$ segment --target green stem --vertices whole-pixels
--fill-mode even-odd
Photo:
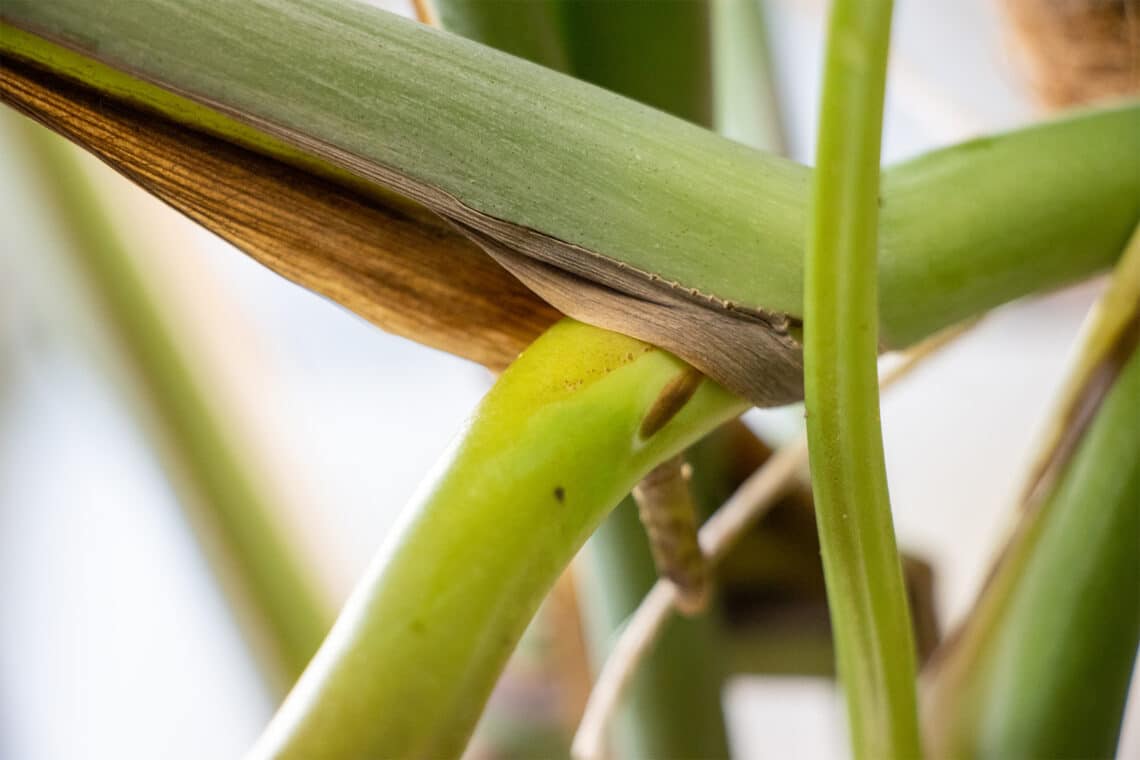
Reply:
[[[570,73],[578,78],[695,124],[706,126],[712,122],[713,92],[711,85],[711,55],[710,14],[719,0],[689,0],[663,3],[615,2],[608,0],[563,0],[567,46],[570,52]]]
[[[321,642],[333,617],[305,572],[304,564],[281,534],[273,504],[243,458],[202,381],[202,371],[180,344],[156,293],[138,269],[101,208],[101,200],[84,175],[72,147],[36,124],[22,123],[17,132],[43,171],[43,188],[68,237],[70,255],[102,312],[106,325],[143,401],[148,427],[173,484],[197,531],[260,664],[274,688],[283,692],[296,680]]]
[[[521,29],[513,25],[517,4],[500,0],[437,0],[443,28],[593,83],[700,124],[708,123],[710,101],[708,7],[704,2],[667,3],[549,2],[528,4],[526,13],[542,15],[541,22]],[[728,745],[721,703],[724,668],[715,622],[710,617],[672,622],[640,670],[620,711],[610,740],[621,758],[728,757]],[[584,588],[580,601],[596,663],[600,666],[614,636],[657,578],[636,510],[627,498],[597,529],[580,558]],[[534,38],[556,28],[559,42],[540,52],[531,48]]]
[[[350,600],[322,648],[255,749],[252,757],[339,758],[379,757],[432,758],[458,756],[505,661],[551,585],[599,522],[648,470],[743,410],[746,404],[708,380],[673,419],[647,441],[638,436],[642,422],[667,384],[687,368],[678,359],[647,344],[566,320],[559,323],[523,353],[496,383],[431,481],[412,505]]]
[[[998,560],[969,617],[933,662],[923,719],[935,757],[1109,757],[1116,747],[1140,634],[1140,608],[1135,591],[1140,587],[1140,560],[1136,552],[1140,524],[1140,328],[1140,226],[1104,295],[1096,306],[1053,423],[1039,467],[1030,482],[1019,524]]]
[[[949,754],[966,753],[983,757],[1110,757],[1116,747],[1140,636],[1140,561],[1137,557],[1140,517],[1140,353],[1135,350],[1124,369],[1041,517],[1026,529],[1024,556],[994,631],[978,663],[978,669],[957,715],[977,721]]]
[[[470,207],[735,303],[803,316],[803,250],[810,175],[805,168],[750,149],[585,83],[349,0],[268,1],[254,4],[199,0],[178,3],[65,0],[50,3],[5,0],[0,49],[182,122],[348,183],[388,167],[444,192]],[[1079,279],[1112,265],[1140,213],[1140,104],[1127,104],[933,152],[884,172],[879,299],[883,345],[897,348],[1012,299]],[[201,99],[197,103],[94,60],[94,56]],[[272,124],[308,139],[288,144],[248,124]],[[220,103],[247,123],[223,115],[200,102]],[[68,49],[15,27],[27,27],[73,46]],[[336,146],[340,164],[333,157],[313,146]]]
[[[567,48],[564,14],[564,0],[528,0],[522,3],[511,0],[431,0],[431,5],[437,10],[439,27],[452,33],[547,67],[557,71],[569,72],[571,56]]]
[[[892,3],[888,0],[836,0],[829,26],[811,228],[806,264],[804,349],[806,409],[814,496],[839,676],[845,690],[854,755],[863,758],[913,758],[920,754],[915,688],[915,650],[902,573],[892,526],[880,427],[876,358],[878,353],[877,244],[881,126]]]
[[[713,71],[716,84],[714,102],[714,122],[718,133],[749,146],[781,154],[785,153],[785,142],[768,41],[768,31],[761,0],[717,0],[711,4],[713,48]]]

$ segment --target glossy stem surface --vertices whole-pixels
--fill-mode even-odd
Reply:
[[[437,0],[443,28],[646,103],[699,124],[707,124],[713,83],[709,75],[708,2],[660,3],[583,2],[579,0],[545,0],[525,6],[526,25],[518,26],[518,4],[501,0]],[[721,704],[724,669],[716,623],[710,619],[674,621],[643,666],[608,737],[614,752],[622,758],[697,757],[728,757],[728,745]],[[656,579],[653,559],[647,550],[645,532],[634,518],[635,510],[628,498],[602,522],[580,556],[582,591],[580,602],[595,664],[600,667],[618,630]]]
[[[892,525],[880,425],[876,359],[878,352],[878,238],[881,125],[892,6],[890,0],[838,0],[832,5],[827,44],[824,87],[806,270],[804,346],[806,415],[815,506],[839,678],[845,694],[854,756],[870,760],[917,757],[920,753],[915,686],[915,648],[904,582]]]
[[[674,356],[626,337],[566,321],[556,324],[500,377],[431,479],[415,499],[353,595],[322,648],[262,738],[252,757],[333,758],[385,757],[430,758],[459,756],[505,661],[552,584],[597,525],[647,471],[743,410],[746,404],[708,380],[659,432],[644,441],[638,431],[664,388],[687,367]]]
[[[386,165],[450,195],[469,206],[735,303],[804,316],[804,256],[810,171],[566,76],[350,0],[273,0],[235,5],[221,0],[6,1],[1,8],[0,52],[82,80],[104,93],[339,180],[359,183]],[[902,348],[947,326],[1018,297],[1074,281],[1113,264],[1140,213],[1140,104],[1128,103],[941,149],[884,172],[879,247],[881,337],[885,347]],[[303,135],[287,145],[258,124]],[[763,276],[740,277],[754,268]]]

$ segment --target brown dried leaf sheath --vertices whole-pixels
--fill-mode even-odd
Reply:
[[[103,97],[71,82],[5,57],[0,63],[0,98],[90,151],[137,184],[278,273],[349,308],[385,330],[500,370],[561,315],[502,269],[444,221],[418,205],[393,195],[390,201],[362,195],[294,167]]]
[[[340,302],[385,329],[500,369],[556,318],[558,314],[424,208],[404,199],[373,192],[366,196],[283,163],[102,97],[76,84],[5,58],[0,96],[20,110],[80,144],[149,191],[288,278]],[[580,320],[645,340],[674,352],[724,386],[761,406],[776,405],[802,399],[802,359],[786,315],[733,307],[592,252],[469,208],[451,196],[379,165],[362,166],[356,157],[210,103],[206,104],[420,202],[446,219],[557,309]]]

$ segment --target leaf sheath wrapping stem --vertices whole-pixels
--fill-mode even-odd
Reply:
[[[805,168],[726,140],[674,118],[548,70],[347,0],[281,0],[235,5],[214,0],[110,0],[97,4],[68,0],[47,4],[9,0],[0,12],[6,24],[0,43],[6,60],[17,58],[83,81],[105,98],[121,100],[364,192],[381,185],[421,203],[541,265],[594,284],[611,305],[608,314],[588,313],[589,298],[566,297],[555,305],[578,317],[666,345],[719,381],[759,403],[778,403],[799,381],[777,328],[774,354],[765,324],[794,328],[802,315],[802,253],[809,178]],[[887,171],[883,179],[880,306],[883,345],[898,348],[1014,297],[1082,277],[1112,263],[1140,211],[1140,107],[1132,105],[942,150]],[[669,329],[645,335],[642,288],[667,305]],[[708,337],[734,335],[749,351],[726,351]],[[459,277],[466,268],[453,265],[442,277]]]

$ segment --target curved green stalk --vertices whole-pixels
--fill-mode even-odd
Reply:
[[[668,383],[687,368],[675,357],[635,340],[565,320],[552,327],[505,372],[477,410],[433,480],[417,498],[348,603],[331,634],[253,752],[253,757],[338,758],[380,757],[433,758],[458,756],[508,655],[558,574],[602,519],[648,470],[745,408],[746,404],[708,380],[677,415],[648,441],[639,437],[640,424]]]
[[[1140,636],[1140,610],[1136,590],[1140,588],[1140,560],[1137,555],[1140,515],[1140,351],[1134,351],[1067,472],[1045,508],[1049,512],[1025,536],[1033,554],[1024,558],[1016,588],[1006,600],[1003,617],[975,677],[977,690],[968,693],[959,715],[976,718],[973,735],[954,737],[962,742],[950,756],[962,751],[984,758],[1109,757],[1115,750]]]
[[[815,505],[839,676],[846,695],[850,729],[856,758],[913,758],[920,754],[915,687],[915,651],[903,579],[892,526],[880,427],[876,359],[878,352],[877,285],[877,241],[881,126],[892,3],[888,0],[836,0],[830,18],[810,236],[806,263],[804,352],[806,412]]]
[[[389,167],[443,191],[472,208],[733,302],[802,316],[808,171],[563,75],[348,0],[281,0],[237,5],[219,0],[106,0],[102,2],[9,0],[1,8],[0,50],[89,83],[108,95],[151,107],[177,120],[351,184]],[[1130,104],[940,150],[884,173],[879,297],[884,345],[896,348],[1024,294],[1061,285],[1105,268],[1118,256],[1140,211],[1140,104]],[[225,109],[228,116],[93,60],[96,53],[116,65]],[[67,40],[75,52],[18,29],[14,24]],[[266,124],[292,132],[293,143],[268,134]],[[754,267],[760,277],[739,277]]]
[[[74,47],[77,51],[203,103],[221,104],[231,116],[318,155],[334,145],[323,157],[371,180],[394,171],[407,179],[399,189],[415,198],[415,188],[433,188],[477,211],[622,260],[629,265],[685,284],[700,282],[719,298],[779,311],[799,309],[802,215],[807,188],[807,171],[792,162],[745,148],[689,123],[546,68],[351,0],[281,0],[235,4],[222,0],[104,0],[95,7],[84,0],[6,0],[0,13],[5,21]],[[71,57],[5,28],[0,45],[58,68]],[[168,91],[137,87],[114,76],[102,83],[123,96],[162,108],[173,108]],[[771,277],[743,287],[737,273],[753,259],[758,241],[765,246]],[[694,250],[712,251],[733,268],[717,266]],[[721,221],[733,215],[740,223],[731,226]]]
[[[300,560],[281,533],[268,496],[249,469],[201,381],[199,371],[171,331],[167,315],[110,224],[70,145],[37,125],[26,123],[17,126],[29,151],[42,166],[46,190],[68,236],[73,259],[96,302],[142,400],[148,425],[172,482],[227,593],[256,658],[274,688],[282,693],[296,681],[331,625],[332,612],[321,599]]]
[[[933,755],[940,758],[1110,757],[1115,750],[1140,634],[1140,555],[1136,552],[1140,535],[1140,392],[1140,226],[1105,295],[1098,302],[1058,411],[1040,464],[1029,483],[1020,521],[965,623],[931,665],[923,718]]]
[[[1011,557],[979,601],[977,625],[972,620],[952,659],[940,664],[927,712],[934,756],[942,758],[1110,757],[1115,750],[1140,633],[1140,611],[1135,590],[1140,587],[1140,565],[1136,550],[1140,526],[1140,424],[1140,351],[1134,353],[1042,512],[1020,530]]]
[[[910,345],[950,325],[977,315],[1020,294],[1043,292],[1111,267],[1124,249],[1140,214],[1140,102],[1112,110],[1079,112],[1010,133],[979,138],[893,166],[883,172],[881,187],[879,285],[880,341],[891,348]],[[1108,168],[1112,161],[1122,161],[1122,173]]]
[[[559,45],[543,52],[532,49],[536,29],[516,27],[509,18],[517,4],[500,0],[436,0],[443,28],[573,75],[697,123],[707,123],[709,102],[707,5],[703,2],[660,4],[638,3],[542,2],[528,7],[528,13],[544,13],[539,35],[562,19]],[[728,757],[728,742],[720,698],[725,672],[714,619],[706,617],[673,620],[634,681],[609,738],[621,758]],[[627,498],[597,528],[580,556],[584,584],[580,602],[595,661],[599,666],[616,632],[658,578],[634,504]]]

